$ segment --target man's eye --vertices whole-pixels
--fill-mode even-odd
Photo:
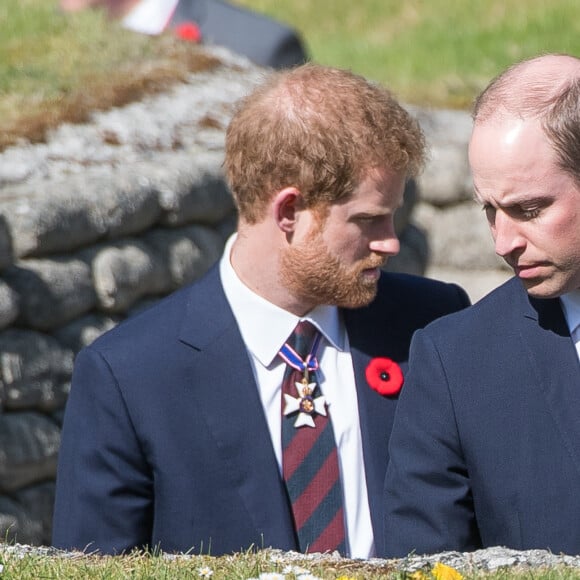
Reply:
[[[524,209],[522,208],[520,212],[521,216],[525,219],[533,219],[539,215],[541,211],[537,208],[531,209]]]
[[[371,223],[377,219],[377,216],[370,216],[366,215],[364,216],[358,216],[357,221],[359,221],[361,223]]]
[[[496,209],[493,206],[485,204],[482,207],[482,209],[485,213],[487,219],[489,223],[493,223],[495,220]]]

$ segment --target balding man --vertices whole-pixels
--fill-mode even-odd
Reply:
[[[514,270],[516,276],[470,309],[444,318],[416,334],[411,347],[410,368],[397,411],[390,446],[391,457],[386,482],[386,543],[388,556],[456,550],[465,551],[497,545],[518,549],[539,548],[574,554],[580,553],[580,260],[580,59],[563,55],[547,55],[516,64],[495,79],[476,101],[469,155],[477,200],[486,214],[497,252]]]

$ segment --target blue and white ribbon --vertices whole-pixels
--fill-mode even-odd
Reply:
[[[316,371],[319,366],[315,355],[321,339],[321,335],[319,332],[315,339],[310,352],[304,361],[299,354],[286,342],[279,351],[280,356],[288,365],[302,373],[306,370],[310,372]]]

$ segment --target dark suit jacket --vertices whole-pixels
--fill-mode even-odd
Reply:
[[[308,60],[307,54],[299,35],[290,27],[280,22],[245,8],[233,5],[221,0],[179,0],[169,26],[173,27],[185,22],[195,22],[200,28],[203,43],[225,46],[234,52],[245,56],[257,64],[279,69],[302,64]]]
[[[55,547],[98,549],[105,553],[121,552],[136,546],[160,547],[165,551],[209,552],[213,555],[270,546],[286,550],[297,549],[290,510],[246,348],[222,289],[217,266],[201,281],[168,297],[156,306],[116,327],[78,355],[65,416],[58,470],[53,537]],[[384,274],[379,295],[370,307],[343,311],[350,342],[357,387],[366,474],[376,546],[382,545],[380,516],[388,440],[396,399],[381,397],[366,384],[365,369],[371,357],[386,355],[405,367],[412,332],[438,316],[468,305],[465,293],[457,287],[406,275]]]
[[[437,321],[416,335],[411,346],[410,370],[398,407],[390,445],[391,455],[386,484],[385,537],[388,556],[402,556],[414,550],[418,553],[435,553],[446,550],[469,550],[498,545],[519,549],[539,548],[578,554],[580,550],[580,364],[558,300],[531,300],[516,277],[471,308]]]

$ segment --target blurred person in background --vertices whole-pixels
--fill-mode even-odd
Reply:
[[[68,13],[88,8],[103,8],[111,18],[120,20],[123,26],[134,31],[157,36],[166,30],[173,30],[181,37],[187,40],[226,47],[235,53],[242,55],[259,65],[279,69],[304,64],[308,59],[306,50],[297,32],[287,25],[261,14],[220,0],[60,0],[60,8]]]

